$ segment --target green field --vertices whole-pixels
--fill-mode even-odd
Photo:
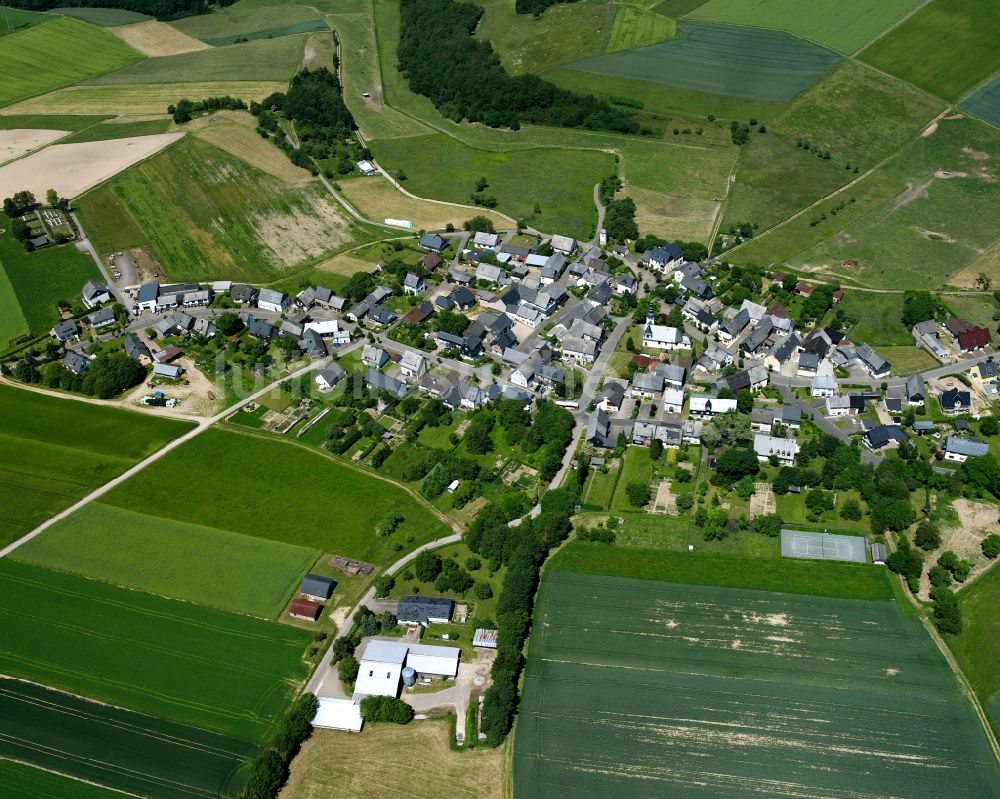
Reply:
[[[921,0],[819,0],[805,5],[797,0],[710,0],[690,13],[687,18],[693,20],[783,30],[846,54],[854,52],[881,32],[920,5]]]
[[[74,502],[189,428],[188,423],[46,396],[0,385],[0,403],[4,411],[0,429],[0,482],[4,497],[4,512],[0,518],[0,545],[8,543]]]
[[[517,218],[525,217],[530,225],[586,240],[592,237],[596,223],[596,209],[593,202],[593,185],[614,171],[613,157],[608,153],[551,148],[526,149],[513,152],[498,152],[475,149],[444,135],[437,135],[370,141],[370,147],[381,165],[391,170],[402,169],[407,177],[403,187],[419,196],[469,204],[478,176],[486,177],[490,185],[484,193],[497,197],[497,210]],[[538,202],[542,213],[536,216],[533,209]]]
[[[913,345],[913,336],[901,321],[903,306],[903,294],[880,294],[868,292],[847,290],[843,299],[835,308],[843,311],[850,317],[858,320],[856,324],[849,329],[848,333],[852,341],[869,343],[873,346],[888,345]]]
[[[55,773],[44,771],[19,763],[0,758],[0,792],[8,799],[121,799],[120,793],[78,781]]]
[[[606,52],[613,52],[646,46],[673,39],[677,33],[677,24],[675,20],[662,15],[651,9],[642,9],[631,6],[624,6],[619,8],[615,18]]]
[[[1000,132],[972,118],[942,120],[934,134],[918,138],[876,173],[898,184],[900,192],[840,229],[836,234],[788,259],[791,265],[832,271],[874,288],[935,288],[946,283],[995,243],[996,231],[981,221],[1000,216],[1000,182],[995,164],[1000,155]],[[843,261],[858,262],[845,272]]]
[[[566,573],[549,568],[539,593],[514,746],[514,794],[524,798],[560,795],[733,797],[738,796],[864,797],[887,796],[990,797],[1000,791],[1000,771],[977,720],[945,662],[917,620],[903,616],[893,603],[817,598]]]
[[[272,280],[288,267],[316,260],[353,240],[354,232],[331,197],[317,183],[294,188],[199,139],[189,137],[86,194],[78,202],[81,218],[95,246],[101,254],[139,246],[147,246],[173,280],[195,280],[216,277],[250,280]]]
[[[76,143],[107,140],[140,136],[161,134],[167,132],[171,126],[171,120],[167,118],[128,122],[113,122],[94,125],[78,132],[61,140],[60,143]]]
[[[0,130],[19,129],[17,128],[74,131],[79,131],[108,119],[108,116],[80,115],[15,115],[0,115]]]
[[[264,740],[308,673],[302,656],[311,634],[296,628],[133,591],[5,559],[0,564],[0,637],[5,643],[0,655],[0,673],[41,683],[118,706],[257,742]]]
[[[53,14],[38,12],[15,8],[5,8],[3,20],[0,24],[0,37],[17,32],[53,19]]]
[[[256,39],[271,36],[277,37],[290,33],[301,33],[328,28],[314,9],[303,5],[292,5],[280,4],[272,7],[244,8],[220,8],[216,13],[192,16],[169,23],[174,27],[188,35],[214,45],[228,44],[236,38]]]
[[[996,6],[994,0],[936,0],[927,4],[886,36],[878,40],[860,54],[862,60],[950,101],[956,101],[967,91],[993,75],[1000,67],[1000,26],[996,25]]]
[[[75,17],[102,27],[113,27],[153,20],[154,17],[130,10],[114,8],[96,8],[65,7],[52,9],[52,13]]]
[[[67,776],[152,799],[187,799],[194,796],[226,796],[238,789],[242,781],[238,774],[244,762],[256,753],[256,746],[244,740],[200,730],[193,727],[93,702],[30,683],[0,677],[0,757],[7,757]],[[0,789],[6,799],[12,798],[5,783],[17,784],[30,778],[53,783],[54,792],[44,797],[70,796],[85,799],[123,795],[106,793],[82,782],[64,783],[42,771],[9,768],[7,761],[0,761]]]
[[[869,600],[888,600],[893,596],[883,569],[867,566],[829,561],[813,561],[768,557],[736,557],[729,553],[675,551],[602,545],[583,542],[574,542],[560,550],[551,563],[553,568],[565,571],[710,586],[721,586],[827,597]],[[668,520],[660,518],[659,523],[669,524]]]
[[[600,75],[660,82],[689,89],[766,100],[789,100],[835,66],[840,60],[834,53],[784,33],[764,30],[682,22],[676,40],[638,49],[589,58],[568,64],[567,68]]]
[[[11,233],[9,220],[0,211],[0,265],[8,278],[31,332],[37,335],[47,333],[59,318],[55,304],[60,301],[77,301],[83,286],[89,279],[99,279],[99,272],[90,256],[77,250],[72,243],[59,246],[47,246],[29,254]]]
[[[947,641],[973,689],[985,708],[995,729],[1000,729],[1000,615],[996,612],[1000,598],[1000,570],[992,568],[973,583],[962,590],[959,595],[963,619],[963,632],[958,636],[947,636]]]
[[[265,39],[244,43],[155,58],[149,58],[87,82],[95,85],[185,83],[192,82],[221,81],[290,80],[301,66],[306,35],[299,35],[273,39]]]
[[[0,348],[6,348],[10,340],[25,333],[29,328],[13,287],[3,268],[2,262],[0,262],[0,303],[6,309],[0,321]]]
[[[79,20],[63,17],[52,20],[17,33],[0,38],[0,61],[4,66],[3,74],[0,78],[0,107],[24,98],[39,94],[113,70],[140,59],[140,55],[111,34]]]
[[[1000,128],[1000,76],[998,76],[961,102],[960,108]]]
[[[398,557],[392,549],[393,542],[407,540],[407,549],[446,534],[442,523],[395,485],[345,465],[322,454],[274,439],[210,429],[106,495],[103,501],[129,509],[335,553],[375,563],[390,563]],[[406,518],[393,537],[377,537],[374,530],[378,518],[395,508]],[[176,492],[179,485],[186,486],[181,495]]]
[[[322,553],[318,551],[204,526],[164,519],[94,502],[80,509],[16,551],[15,559],[56,570],[68,571],[128,588],[271,619],[281,612],[303,576]]]

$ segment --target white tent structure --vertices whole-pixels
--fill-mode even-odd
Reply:
[[[359,707],[351,700],[334,698],[318,697],[319,706],[316,715],[312,722],[313,727],[347,731],[358,732],[362,729],[363,721]]]

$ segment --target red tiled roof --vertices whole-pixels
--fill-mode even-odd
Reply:
[[[799,283],[796,288],[797,293],[807,296],[811,294],[813,290],[813,286],[806,284]]]
[[[289,615],[293,616],[306,618],[315,621],[318,617],[324,606],[317,602],[304,599],[294,599],[290,604],[288,610]]]
[[[976,327],[958,335],[958,340],[961,350],[970,350],[989,345],[991,339],[989,331],[986,328]]]

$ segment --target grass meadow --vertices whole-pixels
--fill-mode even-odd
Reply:
[[[47,21],[54,19],[54,15],[45,13],[16,8],[6,8],[4,12],[4,22],[0,30],[0,37],[10,35],[17,32],[40,24]]]
[[[304,680],[308,670],[302,656],[311,634],[291,627],[108,585],[100,582],[4,559],[0,564],[0,634],[6,643],[0,655],[0,672],[15,678],[27,679],[132,710],[258,742],[267,738],[275,721]]]
[[[4,512],[0,518],[0,544],[8,543],[87,494],[92,489],[112,478],[189,428],[188,423],[56,398],[0,385],[0,403],[4,410],[0,431],[0,482],[4,487]]]
[[[486,177],[490,186],[483,192],[497,198],[497,209],[516,218],[525,218],[529,224],[543,230],[553,230],[585,240],[592,237],[596,223],[596,209],[593,202],[593,186],[614,171],[613,156],[609,153],[551,148],[526,149],[513,152],[500,152],[475,149],[447,136],[436,134],[428,136],[372,141],[369,146],[380,163],[389,170],[402,169],[407,178],[402,186],[416,195],[460,203],[469,203],[479,176]],[[536,202],[542,213],[534,214]]]
[[[0,348],[6,348],[9,341],[29,330],[28,324],[20,305],[13,287],[0,260],[0,303],[6,309],[0,321]]]
[[[76,143],[108,140],[138,136],[156,135],[168,132],[173,124],[169,118],[165,117],[161,119],[150,119],[137,121],[113,122],[93,125],[62,139],[59,143]]]
[[[711,0],[688,14],[686,19],[773,29],[786,31],[830,48],[846,55],[857,50],[891,25],[920,5],[921,0],[829,0],[811,3],[806,6],[796,0],[758,0],[751,2],[744,0]]]
[[[15,784],[35,776],[42,786],[52,782],[52,793],[36,794],[48,798],[63,796],[84,799],[102,799],[123,794],[105,792],[90,783],[152,799],[188,799],[193,796],[232,796],[243,781],[241,773],[244,761],[255,755],[256,747],[245,740],[90,701],[31,683],[1,678],[0,691],[0,757],[6,756],[41,769],[51,769],[76,780],[65,785],[46,772],[10,768],[7,761],[0,761],[0,783],[5,799],[13,799],[23,794],[9,792],[3,787],[9,779]]]
[[[95,502],[80,509],[16,551],[15,559],[56,570],[67,571],[116,585],[255,616],[273,618],[281,612],[303,576],[321,555],[320,551],[209,527],[161,518]]]
[[[637,8],[633,6],[622,6],[617,11],[607,47],[607,52],[613,52],[646,46],[673,39],[677,33],[677,24],[675,20],[658,13],[654,9]]]
[[[101,27],[112,27],[143,22],[152,20],[153,17],[138,12],[117,8],[88,8],[66,7],[55,9],[55,13],[77,18]]]
[[[813,796],[949,794],[968,797],[994,795],[1000,790],[1000,773],[982,730],[946,663],[917,620],[903,616],[894,604],[687,585],[548,570],[540,588],[514,745],[514,793],[527,798],[566,794],[728,797],[750,793]]]
[[[189,83],[219,81],[288,81],[298,70],[302,62],[306,34],[272,39],[265,39],[144,60],[107,74],[88,82],[93,85]]]
[[[44,771],[12,760],[0,759],[0,792],[9,799],[120,799],[121,794],[102,787],[78,781],[53,772]]]
[[[124,172],[84,196],[78,203],[81,219],[100,254],[141,246],[149,248],[171,279],[194,280],[225,276],[233,279],[272,280],[289,267],[318,259],[353,240],[354,229],[319,184],[293,189],[280,180],[199,139],[187,137],[175,145]]]
[[[961,102],[960,108],[996,126],[1000,126],[1000,76],[998,76]]]
[[[214,45],[228,44],[236,38],[256,39],[271,36],[281,36],[281,31],[293,27],[302,28],[294,33],[325,29],[325,24],[315,9],[303,5],[287,4],[249,8],[222,8],[216,13],[190,16],[171,22],[171,26],[188,35]]]
[[[387,564],[398,558],[391,545],[406,539],[408,549],[445,534],[444,525],[397,486],[313,451],[280,440],[212,429],[174,451],[105,496],[104,502],[142,512],[348,556],[378,564]],[[389,510],[398,510],[405,518],[393,538],[377,537],[374,524]]]
[[[109,116],[81,115],[27,115],[5,114],[0,117],[0,129],[9,130],[22,128],[27,129],[60,130],[75,132],[107,120]]]
[[[764,30],[682,22],[676,40],[642,48],[579,60],[568,64],[566,68],[606,76],[654,81],[699,91],[786,102],[832,69],[840,60],[834,53],[784,33]]]
[[[996,611],[1000,596],[1000,570],[993,567],[970,585],[963,588],[959,594],[963,620],[963,630],[960,635],[945,637],[948,643],[977,696],[985,707],[995,729],[1000,729],[1000,619]]]
[[[55,304],[63,300],[72,302],[78,298],[83,285],[89,280],[99,278],[98,270],[88,254],[78,251],[72,243],[60,246],[49,246],[30,253],[12,236],[9,219],[0,212],[0,263],[9,280],[30,330],[36,335],[47,333],[59,318]]]
[[[949,101],[957,101],[967,91],[987,79],[1000,68],[1000,28],[996,23],[996,6],[994,0],[952,0],[928,3],[887,35],[876,41],[859,55],[860,59]]]
[[[21,99],[45,92],[122,67],[141,58],[140,54],[133,50],[109,33],[79,20],[63,17],[0,38],[0,61],[4,66],[3,74],[0,78],[0,108]]]

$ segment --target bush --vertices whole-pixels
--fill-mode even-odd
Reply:
[[[773,538],[779,535],[784,523],[780,514],[772,513],[757,517],[754,521],[754,530],[759,533]]]
[[[592,529],[582,529],[577,532],[577,539],[583,541],[589,541],[608,544],[614,544],[616,539],[616,535],[614,531],[605,527],[596,527]]]
[[[480,600],[487,600],[493,597],[493,590],[489,583],[483,582],[476,583],[474,592],[476,597]]]
[[[939,587],[932,590],[931,595],[933,602],[933,616],[935,624],[941,633],[957,635],[962,631],[962,623],[960,607],[956,596],[949,588]]]
[[[862,509],[859,502],[853,498],[849,498],[841,505],[839,514],[841,518],[856,521],[862,519]]]
[[[387,597],[395,585],[395,581],[393,577],[389,575],[382,575],[374,580],[375,596],[378,598],[382,598]]]
[[[686,494],[679,494],[676,499],[676,503],[679,510],[686,511],[690,510],[693,507],[694,501],[693,495],[684,493]]]
[[[651,498],[651,492],[648,484],[637,481],[630,481],[626,487],[626,495],[631,505],[638,507],[643,507],[648,504]]]
[[[405,724],[412,720],[414,713],[412,707],[405,702],[401,700],[386,696],[370,696],[363,699],[360,704],[361,717],[368,723],[388,723]]]
[[[917,528],[914,538],[914,543],[919,547],[925,551],[930,551],[938,548],[941,544],[941,538],[940,533],[936,525],[929,521],[923,521]]]
[[[990,559],[996,559],[1000,554],[1000,535],[992,534],[983,539],[982,545],[982,550],[985,556]]]
[[[417,579],[422,582],[432,582],[441,573],[441,560],[439,556],[433,552],[426,551],[418,555],[414,562],[414,571]]]
[[[355,683],[359,672],[360,665],[352,653],[346,656],[339,662],[339,677],[346,683],[351,684]]]

